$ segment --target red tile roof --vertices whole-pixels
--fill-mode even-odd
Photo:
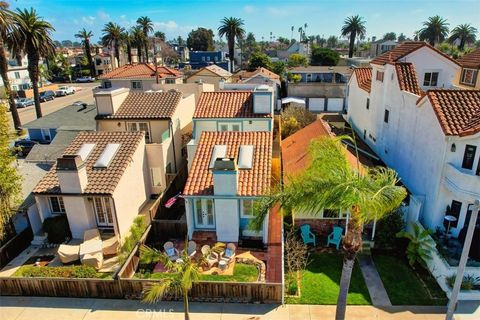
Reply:
[[[358,85],[360,88],[370,93],[371,89],[372,68],[368,67],[369,68],[355,68],[354,71]]]
[[[79,150],[84,143],[92,143],[96,145],[88,157],[85,162],[87,174],[87,185],[83,193],[86,194],[112,194],[116,188],[121,178],[131,162],[134,154],[144,137],[144,132],[80,132],[63,153],[63,155],[76,155]],[[43,194],[61,194],[59,182],[55,165],[50,170],[37,185],[34,189],[32,193]],[[109,143],[117,143],[121,146],[111,161],[107,168],[98,169],[93,167],[95,163]]]
[[[219,91],[217,92],[203,92],[200,97],[193,117],[196,118],[271,118],[272,114],[258,114],[253,112],[253,95],[251,91]]]
[[[480,69],[480,48],[477,48],[477,49],[457,59],[458,63],[463,67],[469,68]]]
[[[395,65],[397,76],[398,82],[401,90],[409,92],[420,96],[422,92],[417,77],[416,71],[414,65],[409,62],[407,63],[396,63]]]
[[[252,169],[238,169],[238,196],[259,196],[265,194],[269,187],[271,179],[272,137],[271,132],[203,132],[199,141],[197,148],[184,190],[184,195],[198,196],[199,195],[213,195],[213,177],[212,172],[209,166],[213,150],[215,145],[227,145],[227,152],[226,157],[237,159],[240,145],[254,145],[253,162]]]
[[[440,90],[428,90],[426,94],[433,108],[445,135],[451,135],[466,136],[475,134],[480,132],[480,90],[448,90],[442,89]]]
[[[133,79],[156,78],[155,67],[153,64],[139,63],[141,64],[127,64],[115,69],[110,72],[101,75],[98,79]],[[163,66],[159,66],[157,69],[159,78],[174,78],[181,77],[183,74],[177,70]]]
[[[216,65],[210,65],[200,69],[192,74],[187,78],[189,78],[196,75],[202,71],[205,70],[207,70],[216,75],[223,78],[229,78],[233,75],[230,72]]]
[[[245,71],[241,73],[242,81],[245,81],[249,79],[258,75],[262,75],[273,80],[279,81],[280,80],[280,76],[263,67],[260,67],[253,71]]]

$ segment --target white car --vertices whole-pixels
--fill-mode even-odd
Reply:
[[[71,87],[65,86],[60,86],[55,92],[56,96],[65,96],[76,93],[75,92],[75,89]]]

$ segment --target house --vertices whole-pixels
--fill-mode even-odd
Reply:
[[[452,236],[457,237],[465,226],[465,222],[471,211],[474,200],[480,198],[480,125],[478,121],[480,114],[480,90],[453,90],[455,80],[461,68],[456,61],[424,42],[405,42],[371,61],[371,68],[359,68],[355,70],[348,86],[349,96],[348,120],[354,129],[386,164],[397,171],[403,183],[411,193],[408,220],[413,221],[419,220],[424,226],[432,229],[441,228],[444,224],[446,215],[453,215],[458,220],[450,224]]]
[[[235,76],[238,80],[238,82],[243,83],[250,83],[272,85],[274,84],[279,87],[281,86],[280,76],[263,67],[260,67],[253,71],[247,71],[243,70],[235,74]]]
[[[239,242],[242,238],[258,239],[266,243],[268,238],[268,216],[264,223],[263,228],[259,233],[250,229],[249,224],[254,215],[254,201],[266,193],[269,189],[271,177],[272,145],[272,133],[265,131],[261,132],[257,131],[251,132],[229,131],[221,132],[205,131],[201,135],[183,194],[185,201],[188,235],[189,239],[194,238],[196,232],[202,233],[207,232],[212,233],[217,241],[226,242]]]
[[[326,111],[333,112],[342,112],[346,107],[346,98],[347,84],[352,72],[352,68],[345,66],[336,66],[332,67],[322,66],[308,66],[306,67],[296,67],[289,70],[289,80],[287,84],[287,93],[288,97],[306,98],[306,108],[312,112],[322,112]],[[293,80],[297,76],[299,80]]]
[[[254,81],[250,82],[233,82],[229,83],[221,82],[219,84],[219,91],[231,91],[235,90],[240,91],[254,91],[260,87],[266,87],[264,86],[270,87],[270,89],[273,93],[273,98],[275,102],[275,110],[280,110],[281,106],[281,101],[279,100],[280,94],[280,86],[274,81],[270,81],[263,83],[257,83]]]
[[[210,65],[200,69],[187,77],[187,83],[206,83],[213,84],[215,91],[219,89],[219,81],[227,82],[231,82],[232,74],[226,70],[216,65]]]
[[[195,107],[194,95],[183,96],[180,92],[173,91],[165,92],[146,92],[132,90],[124,88],[100,91],[94,94],[97,107],[97,131],[133,132],[144,132],[147,163],[151,178],[151,194],[160,194],[164,191],[183,166],[184,153],[183,135],[191,132],[193,114]]]
[[[181,45],[177,43],[170,43],[170,45],[172,48],[177,54],[181,62],[185,62],[189,60],[190,58],[190,51],[187,45]]]
[[[373,58],[386,52],[391,50],[397,46],[398,44],[399,43],[393,40],[387,40],[379,39],[381,40],[372,41],[370,44],[369,57]]]
[[[58,131],[93,131],[96,127],[95,118],[97,114],[95,105],[77,106],[72,105],[61,109],[23,125],[23,128],[27,130],[30,139],[44,143],[50,143],[55,137]]]
[[[309,57],[310,55],[311,48],[308,43],[304,42],[298,42],[298,41],[293,43],[285,50],[277,50],[277,57],[282,61],[288,61],[289,56],[293,54],[299,54],[306,57]]]
[[[37,185],[33,191],[38,209],[38,221],[42,222],[47,218],[64,214],[67,218],[73,239],[83,239],[84,232],[89,229],[97,228],[106,233],[114,233],[122,242],[128,234],[131,225],[134,219],[139,213],[149,197],[149,176],[146,164],[145,137],[143,132],[82,132],[77,136],[52,168]],[[39,230],[38,226],[32,226],[32,230]]]
[[[480,48],[477,49],[463,56],[457,60],[462,67],[458,74],[455,82],[458,87],[468,89],[480,89],[480,79],[479,75],[480,65]]]
[[[101,53],[94,55],[93,58],[95,69],[95,75],[97,76],[111,72],[113,70],[112,65],[112,59],[110,55],[105,53]]]
[[[190,65],[192,69],[200,69],[211,64],[214,64],[228,71],[228,63],[226,53],[221,51],[189,51],[189,63],[181,63],[178,65],[182,68],[186,64]]]
[[[159,66],[155,67],[153,64],[139,63],[137,64],[126,64],[107,73],[100,75],[99,78],[102,82],[101,87],[102,89],[115,88],[128,88],[141,91],[151,90],[154,84],[171,83],[183,83],[183,74],[177,70],[164,66]]]
[[[31,88],[31,82],[28,71],[28,60],[26,55],[23,55],[17,59],[9,52],[7,52],[8,65],[8,69],[7,74],[10,81],[11,91],[18,91],[27,90]],[[0,76],[0,87],[4,86],[3,80]],[[43,59],[40,60],[40,65],[43,65]]]

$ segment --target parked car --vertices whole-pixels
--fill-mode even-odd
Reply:
[[[42,102],[51,101],[49,100],[54,100],[55,96],[55,92],[51,90],[47,90],[40,93],[40,101]]]
[[[80,106],[89,105],[85,102],[81,101],[77,101],[73,103],[72,102],[72,106]]]
[[[89,77],[81,77],[76,79],[76,82],[79,83],[83,83],[94,82],[95,79],[91,77],[87,76]]]
[[[36,141],[34,141],[26,139],[23,139],[15,141],[14,146],[15,150],[14,150],[17,155],[21,157],[27,156],[32,149],[35,145],[40,144]]]
[[[29,106],[34,105],[34,100],[30,98],[20,98],[16,100],[16,107],[19,108],[24,108]]]
[[[65,96],[76,93],[75,92],[75,89],[71,87],[65,86],[60,86],[55,92],[55,96]]]

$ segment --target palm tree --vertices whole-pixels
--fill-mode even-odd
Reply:
[[[344,258],[340,286],[340,291],[337,303],[336,319],[344,319],[345,315],[347,298],[352,272],[356,256],[362,245],[362,233],[364,225],[382,218],[396,209],[407,195],[405,189],[396,185],[398,181],[396,173],[392,170],[387,168],[377,168],[365,169],[357,162],[356,168],[352,168],[346,157],[345,150],[340,139],[351,139],[347,137],[332,138],[328,137],[323,137],[312,141],[309,150],[311,164],[304,172],[297,176],[289,178],[289,183],[285,186],[283,191],[275,191],[260,199],[256,209],[257,214],[253,222],[253,227],[260,229],[264,219],[273,205],[279,204],[288,211],[308,212],[315,214],[325,209],[342,210],[349,209],[350,211],[346,234],[343,239]]]
[[[218,33],[220,37],[226,36],[229,52],[230,68],[233,73],[234,66],[234,56],[235,42],[235,38],[241,39],[245,36],[245,31],[243,28],[244,24],[243,20],[239,18],[229,17],[229,18],[225,17],[221,20],[221,24],[218,29]]]
[[[149,63],[148,50],[148,36],[149,32],[153,32],[154,31],[153,27],[153,23],[150,18],[146,16],[141,16],[143,17],[138,18],[136,22],[142,29],[145,37],[144,46],[145,51],[146,63]]]
[[[429,42],[429,44],[433,46],[440,43],[444,41],[448,34],[449,30],[447,20],[437,15],[428,18],[428,20],[423,22],[423,28],[419,30],[419,39],[423,41],[425,40]]]
[[[24,9],[23,11],[18,9],[14,16],[14,22],[18,30],[16,38],[17,38],[17,44],[15,45],[27,54],[28,64],[28,70],[33,89],[36,114],[37,118],[42,117],[38,86],[39,76],[39,62],[41,57],[46,57],[55,54],[55,46],[50,33],[55,30],[51,24],[38,16],[35,9],[31,8],[30,10]]]
[[[365,21],[363,18],[358,15],[348,17],[344,20],[344,24],[341,30],[341,36],[349,36],[349,57],[350,59],[353,55],[354,48],[356,36],[365,36],[366,32]]]
[[[132,39],[132,45],[136,47],[137,51],[137,54],[138,62],[144,61],[142,59],[142,48],[145,42],[145,36],[141,27],[139,26],[135,26],[131,28],[130,32]]]
[[[121,66],[120,65],[120,47],[123,39],[122,35],[124,31],[124,28],[119,26],[117,23],[112,22],[108,22],[102,30],[103,34],[102,41],[104,45],[113,46],[115,53],[115,57],[117,61],[117,67]]]
[[[124,42],[126,46],[127,56],[127,60],[130,65],[132,62],[132,55],[131,48],[133,40],[132,33],[127,30],[125,30],[122,35],[123,39],[123,43]]]
[[[458,45],[458,49],[463,52],[465,44],[469,43],[473,43],[476,41],[476,37],[477,29],[469,24],[461,24],[454,28],[451,33],[449,40],[452,44],[455,40],[460,39],[460,44]]]
[[[147,303],[155,303],[160,300],[166,295],[169,294],[183,297],[185,320],[189,320],[189,309],[188,294],[192,287],[194,282],[198,281],[200,277],[200,270],[194,260],[183,250],[180,256],[181,262],[173,262],[163,253],[153,248],[142,246],[140,249],[142,263],[146,263],[148,264],[160,261],[169,272],[170,276],[162,279],[161,282],[153,284],[147,289],[146,294],[143,301]]]
[[[78,32],[78,33],[74,35],[77,38],[81,39],[84,46],[85,53],[87,58],[91,75],[92,76],[96,75],[95,74],[95,69],[91,53],[90,40],[93,36],[93,34],[91,31],[87,31],[84,27],[83,29]]]
[[[12,41],[15,34],[14,30],[12,28],[14,27],[13,20],[13,13],[8,10],[8,4],[2,1],[0,4],[0,73],[4,84],[5,92],[9,102],[9,108],[11,112],[14,124],[14,128],[18,131],[21,130],[21,122],[15,102],[14,97],[11,90],[10,81],[8,77],[8,60],[6,56],[6,47],[8,42]]]

